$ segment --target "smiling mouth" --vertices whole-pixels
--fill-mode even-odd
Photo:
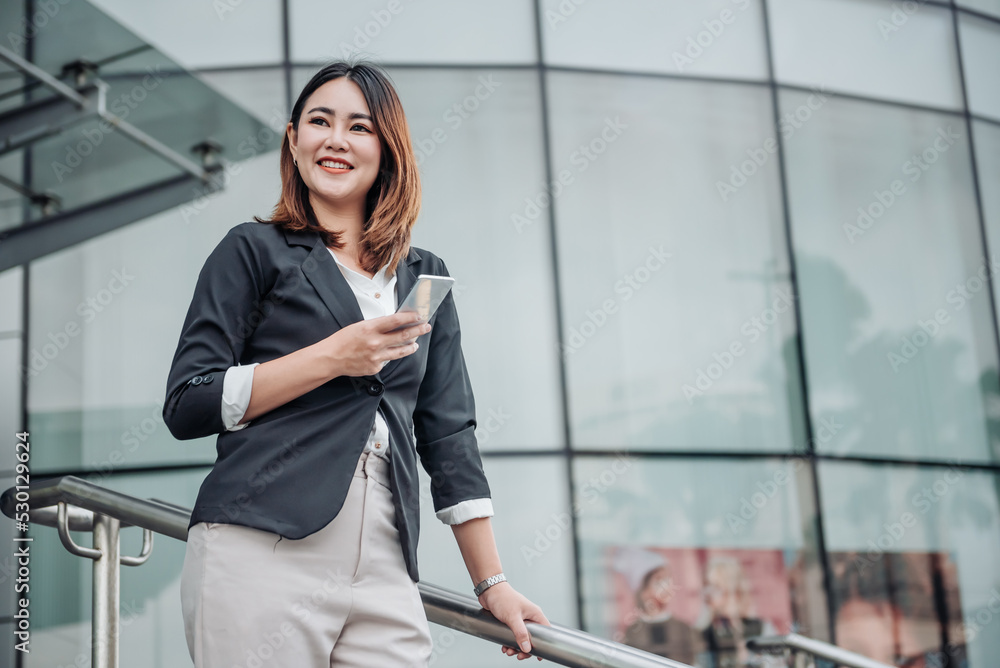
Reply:
[[[323,160],[318,163],[318,164],[325,169],[340,171],[348,171],[354,169],[352,166],[344,162]]]

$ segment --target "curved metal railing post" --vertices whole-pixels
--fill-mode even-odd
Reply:
[[[92,595],[92,665],[98,668],[118,668],[119,664],[120,598],[120,565],[137,566],[145,562],[152,552],[153,536],[149,529],[144,529],[142,552],[136,557],[123,557],[120,553],[120,534],[121,522],[115,517],[72,507],[65,501],[59,500],[56,505],[54,524],[63,545],[70,554],[93,560]],[[88,548],[75,543],[70,535],[71,530],[92,532],[92,547]],[[32,520],[44,524],[52,523],[51,507],[37,509],[32,512]]]

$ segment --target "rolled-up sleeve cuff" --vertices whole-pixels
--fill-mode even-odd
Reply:
[[[436,512],[437,518],[446,524],[451,525],[460,524],[473,519],[487,517],[492,517],[494,514],[492,503],[490,498],[482,498],[463,501],[457,504],[440,510]]]
[[[225,374],[223,384],[222,407],[222,419],[227,431],[235,431],[245,428],[250,423],[238,424],[245,414],[250,401],[254,368],[258,363],[230,367]]]

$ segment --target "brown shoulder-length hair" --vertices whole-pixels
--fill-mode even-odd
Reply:
[[[290,120],[296,131],[306,102],[312,93],[328,81],[343,77],[359,85],[373,118],[373,126],[382,146],[379,172],[366,198],[365,218],[360,245],[360,263],[365,270],[374,273],[387,264],[390,276],[409,251],[411,231],[420,210],[421,190],[418,169],[403,108],[387,74],[380,67],[368,62],[334,61],[322,67],[302,89],[292,110]],[[311,230],[320,234],[327,247],[342,248],[341,234],[321,228],[309,200],[309,191],[293,161],[287,131],[280,150],[281,195],[268,220],[254,215],[254,221],[279,225],[291,231]]]

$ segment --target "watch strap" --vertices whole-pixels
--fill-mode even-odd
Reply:
[[[501,573],[488,577],[477,585],[474,589],[474,593],[478,597],[490,587],[499,583],[507,581],[505,576],[501,571]]]

